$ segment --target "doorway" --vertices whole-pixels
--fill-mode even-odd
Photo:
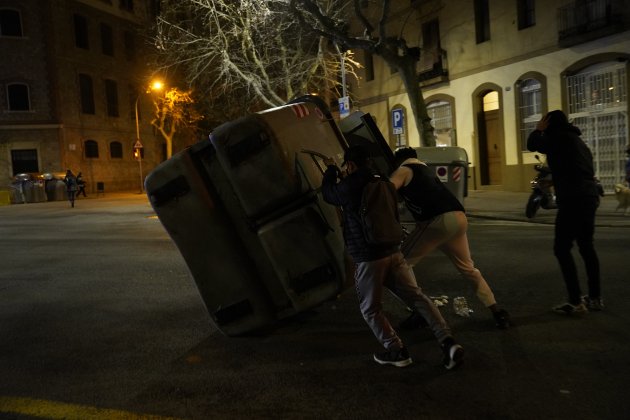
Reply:
[[[497,90],[485,90],[478,97],[479,103],[477,119],[478,133],[479,174],[481,185],[501,185],[503,182],[503,168],[504,142],[501,117],[500,98]]]

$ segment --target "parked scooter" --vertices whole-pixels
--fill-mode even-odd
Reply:
[[[553,183],[551,170],[547,165],[543,163],[538,155],[535,156],[539,163],[534,166],[537,173],[533,180],[530,183],[532,190],[532,192],[528,200],[525,213],[527,218],[533,218],[536,214],[539,208],[548,209],[557,209],[556,198]]]

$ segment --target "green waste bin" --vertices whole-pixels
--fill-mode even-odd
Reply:
[[[464,148],[453,146],[448,147],[419,147],[415,148],[419,159],[424,162],[430,167],[435,168],[436,175],[462,204],[464,204],[464,198],[468,195],[467,186],[468,167],[469,163],[466,151]]]
[[[467,154],[465,149],[460,147],[453,146],[451,147],[415,147],[419,159],[427,164],[430,168],[434,168],[437,178],[443,182],[449,191],[464,205],[464,198],[468,195],[467,182],[469,164]],[[405,225],[414,223],[413,217],[402,202],[399,208],[401,222]]]

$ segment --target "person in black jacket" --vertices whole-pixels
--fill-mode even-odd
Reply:
[[[353,146],[345,152],[343,164],[346,168],[347,176],[338,182],[341,172],[331,157],[323,160],[327,167],[322,184],[323,199],[328,203],[341,207],[343,218],[343,234],[347,251],[355,264],[354,279],[361,312],[367,324],[386,351],[374,354],[373,358],[377,363],[403,367],[412,363],[409,352],[383,312],[382,300],[384,287],[388,288],[391,292],[410,307],[419,312],[427,321],[429,326],[440,343],[444,354],[443,364],[448,370],[456,367],[463,359],[463,347],[455,342],[449,327],[437,308],[418,286],[413,272],[406,262],[400,250],[399,244],[381,246],[368,244],[364,236],[359,214],[362,193],[365,186],[375,175],[368,165],[368,154],[362,146]]]
[[[555,223],[554,253],[559,263],[568,293],[568,302],[554,307],[554,311],[565,314],[584,313],[588,310],[598,311],[603,309],[603,301],[601,296],[599,259],[594,247],[594,232],[596,211],[599,205],[599,193],[594,174],[592,153],[580,137],[581,131],[570,123],[562,111],[556,110],[548,113],[539,121],[535,130],[529,135],[527,144],[528,150],[546,154],[548,164],[552,172],[558,208]],[[588,281],[588,296],[582,296],[575,263],[571,251],[574,241],[577,242],[580,254],[584,262]]]
[[[475,266],[471,256],[467,235],[468,223],[464,208],[457,198],[451,193],[437,177],[434,170],[418,159],[416,150],[409,147],[400,149],[395,152],[395,160],[398,167],[391,175],[390,179],[399,191],[416,223],[415,229],[406,237],[402,247],[403,255],[412,267],[433,250],[438,249],[446,255],[464,278],[472,283],[478,298],[490,311],[498,328],[504,329],[509,327],[510,321],[508,312],[498,307],[494,294],[481,273]],[[400,326],[411,329],[419,326],[423,326],[424,322],[417,313],[413,312]]]
[[[76,177],[78,191],[76,194],[76,198],[78,198],[82,193],[84,197],[87,197],[85,190],[85,182],[83,179],[82,174],[83,173],[79,172]]]

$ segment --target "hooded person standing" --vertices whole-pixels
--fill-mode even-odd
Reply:
[[[599,203],[599,191],[594,175],[592,152],[581,138],[581,131],[569,122],[567,117],[560,109],[548,113],[539,121],[535,130],[529,135],[527,144],[528,150],[546,154],[548,164],[552,173],[558,208],[555,223],[554,253],[559,263],[568,294],[568,301],[553,308],[555,312],[565,314],[584,313],[588,311],[600,311],[604,307],[600,287],[600,268],[598,256],[595,250],[594,243],[595,216]],[[588,281],[588,295],[582,296],[577,270],[571,251],[574,242],[576,242],[585,267]]]

